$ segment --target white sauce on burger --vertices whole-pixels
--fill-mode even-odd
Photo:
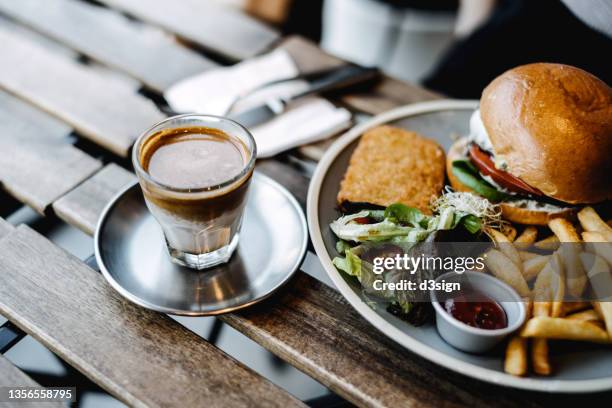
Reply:
[[[479,108],[471,115],[469,126],[470,130],[468,137],[469,141],[478,145],[483,150],[492,153],[494,162],[496,168],[506,171],[507,169],[507,163],[500,157],[496,156],[489,136],[482,121]],[[487,181],[491,181],[489,177],[483,175]],[[496,187],[498,185],[492,182]]]

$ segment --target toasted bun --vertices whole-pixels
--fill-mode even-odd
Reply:
[[[495,156],[506,161],[510,173],[543,192],[547,196],[569,203],[594,203],[612,199],[612,162],[610,158],[612,151],[612,89],[596,77],[578,68],[559,64],[537,63],[517,67],[506,72],[494,80],[483,92],[480,104],[482,120],[495,151]]]
[[[507,220],[514,223],[530,225],[548,225],[548,221],[554,218],[560,218],[573,219],[577,210],[576,208],[566,208],[554,211],[529,209],[516,206],[511,202],[502,202],[500,204],[502,212],[502,217]]]
[[[572,218],[576,210],[573,208],[567,208],[560,210],[529,209],[517,206],[510,202],[500,202],[503,218],[507,220],[515,223],[531,225],[547,225],[549,220],[553,218]],[[452,171],[452,162],[465,157],[464,153],[468,142],[467,138],[461,138],[452,145],[447,154],[447,164],[446,169],[449,182],[455,191],[461,191],[472,192],[472,190],[459,181]]]
[[[457,140],[451,147],[447,153],[446,170],[447,175],[449,182],[451,186],[455,191],[472,192],[472,190],[459,181],[452,171],[452,165],[453,161],[465,158],[465,153],[466,147],[468,143],[468,139],[464,137]]]

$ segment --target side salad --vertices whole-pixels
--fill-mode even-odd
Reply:
[[[431,305],[426,302],[415,302],[415,294],[404,290],[375,290],[374,281],[380,278],[389,283],[407,279],[417,281],[434,278],[435,271],[423,270],[408,275],[407,271],[387,270],[381,275],[374,274],[374,258],[408,254],[415,256],[415,251],[430,251],[435,247],[424,243],[433,242],[442,231],[461,230],[475,241],[489,227],[499,228],[501,221],[501,212],[498,206],[483,198],[471,193],[456,192],[448,191],[432,203],[433,216],[424,215],[420,210],[399,203],[393,204],[382,210],[364,210],[351,214],[344,215],[332,222],[330,228],[338,238],[336,249],[339,255],[332,260],[336,268],[358,280],[362,288],[364,296],[372,308],[382,304],[386,305],[388,311],[415,325],[423,324],[431,315]]]

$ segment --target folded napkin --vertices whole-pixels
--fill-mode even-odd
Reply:
[[[285,97],[299,93],[307,87],[307,83],[298,79],[266,87],[270,82],[294,78],[300,73],[290,56],[283,50],[276,50],[268,54],[228,67],[213,69],[181,81],[169,88],[164,95],[171,108],[178,112],[195,112],[218,115],[227,115],[229,110],[234,113],[259,105],[273,97]],[[324,139],[348,127],[351,122],[351,114],[345,109],[336,107],[325,99],[313,96],[291,102],[284,113],[265,123],[250,129],[256,140],[259,158],[265,158],[300,145]]]

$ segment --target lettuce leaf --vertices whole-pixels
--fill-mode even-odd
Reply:
[[[361,224],[353,221],[359,218],[369,217],[370,211],[362,211],[355,214],[344,216],[332,222],[330,226],[333,232],[342,240],[358,242],[369,241],[378,241],[387,240],[396,236],[403,236],[408,235],[413,228],[399,225],[387,218],[380,222],[371,224]]]
[[[400,203],[396,203],[387,207],[384,212],[384,217],[392,221],[411,225],[416,228],[421,228],[419,227],[427,228],[427,223],[424,225],[420,224],[428,218],[420,211],[416,208],[410,207]]]
[[[362,262],[358,255],[354,253],[352,249],[349,248],[344,250],[345,257],[336,257],[331,261],[338,269],[348,274],[348,275],[357,277],[361,281]]]
[[[492,201],[501,201],[509,197],[509,195],[498,190],[493,186],[481,177],[477,169],[469,160],[463,159],[453,161],[452,166],[452,171],[459,181],[482,196]]]
[[[462,217],[461,218],[460,222],[466,230],[472,234],[478,233],[482,228],[482,223],[481,219],[472,214],[467,214]]]

